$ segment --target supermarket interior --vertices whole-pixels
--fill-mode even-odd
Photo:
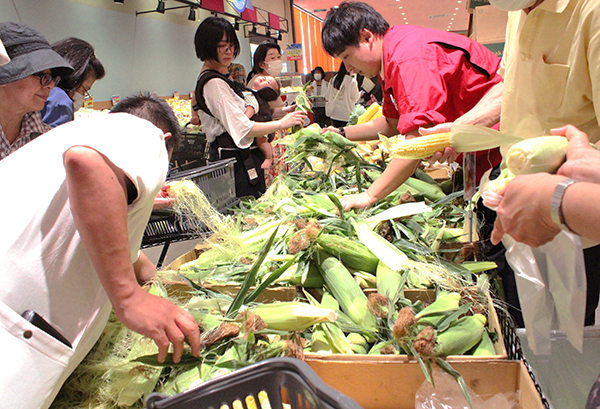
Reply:
[[[0,0],[0,182],[12,198],[0,202],[6,216],[0,239],[0,286],[0,339],[9,359],[0,381],[1,407],[13,409],[208,408],[449,409],[600,409],[600,163],[600,109],[600,1],[589,0]]]

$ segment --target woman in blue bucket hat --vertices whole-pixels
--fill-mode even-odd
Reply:
[[[0,40],[3,44],[10,61],[4,65],[0,65],[0,160],[4,158],[39,135],[51,129],[43,122],[39,111],[43,108],[51,89],[55,87],[60,80],[61,76],[65,76],[71,72],[72,68],[69,63],[53,50],[44,36],[35,29],[25,24],[9,22],[0,23]]]

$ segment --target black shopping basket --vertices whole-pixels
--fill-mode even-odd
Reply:
[[[235,195],[235,185],[234,168],[235,158],[230,158],[194,169],[178,172],[171,172],[167,178],[168,181],[187,179],[192,180],[203,192],[211,205],[221,213],[225,213],[238,203],[239,199]],[[146,227],[140,248],[145,248],[160,245],[164,245],[155,267],[160,268],[166,256],[170,243],[204,237],[211,234],[210,229],[198,229],[197,225],[187,222],[185,215],[180,217],[168,209],[160,209],[152,212],[150,219]]]
[[[294,358],[272,358],[238,370],[213,380],[208,381],[199,387],[169,398],[156,394],[149,395],[146,401],[147,409],[220,409],[224,408],[235,409],[281,409],[285,408],[298,409],[363,409],[354,400],[326,385],[306,363]]]
[[[206,165],[205,153],[206,141],[206,137],[204,133],[198,131],[194,131],[189,128],[190,123],[187,123],[182,130],[182,143],[176,148],[172,154],[170,161],[173,170],[184,171]]]

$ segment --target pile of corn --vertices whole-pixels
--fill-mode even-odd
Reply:
[[[306,128],[287,141],[291,163],[306,163],[311,155],[323,159],[323,170],[312,169],[310,173],[292,173],[279,177],[259,201],[243,201],[233,215],[209,225],[214,233],[199,259],[184,265],[176,272],[163,272],[151,291],[167,298],[169,282],[175,277],[190,283],[187,291],[172,300],[192,313],[202,329],[202,354],[196,359],[187,352],[178,366],[169,361],[158,365],[154,344],[139,340],[130,330],[113,331],[118,322],[112,322],[94,350],[103,356],[91,355],[70,378],[53,407],[142,407],[142,397],[153,391],[174,395],[222,374],[269,357],[290,355],[300,357],[305,353],[402,354],[413,356],[431,369],[431,362],[446,365],[439,357],[463,353],[494,354],[486,323],[487,305],[481,295],[466,292],[464,288],[476,285],[478,273],[494,267],[485,263],[459,264],[445,258],[444,242],[460,242],[465,211],[453,197],[447,197],[436,183],[417,174],[379,204],[367,210],[343,212],[338,197],[366,189],[384,170],[363,160],[354,150],[356,145],[333,133],[320,134],[319,130]],[[257,295],[274,284],[298,286],[298,296],[294,301],[265,304],[256,303]],[[408,288],[428,288],[437,290],[437,300],[429,306],[404,296]],[[211,284],[236,283],[241,289],[235,298],[212,291]],[[117,380],[127,378],[134,391],[116,394]],[[185,195],[195,195],[189,188]],[[82,392],[82,384],[89,386]]]

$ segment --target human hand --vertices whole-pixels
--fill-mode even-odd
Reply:
[[[192,115],[190,121],[191,124],[194,125],[200,125],[200,120],[198,115]]]
[[[369,207],[376,203],[367,190],[365,192],[343,196],[340,200],[342,206],[344,211],[348,211],[354,208],[360,209]]]
[[[296,107],[296,106],[295,102],[294,104],[287,106],[281,108],[282,112],[284,115],[295,111]]]
[[[508,234],[515,240],[533,247],[538,247],[550,241],[560,232],[560,228],[551,220],[550,211],[550,204],[553,193],[557,184],[564,178],[546,173],[533,174],[516,176],[500,193],[502,198],[497,210],[497,216],[491,238],[492,244],[498,244],[504,234]]]
[[[459,154],[454,148],[448,147],[442,151],[434,153],[431,157],[427,158],[427,162],[430,164],[433,164],[437,162],[442,163],[446,162],[451,163],[455,162]],[[419,135],[424,136],[441,133],[450,133],[453,123],[442,123],[430,128],[419,128]]]
[[[168,190],[169,186],[168,184],[164,184],[159,192],[154,199],[153,210],[156,210],[171,207],[176,203],[177,199],[169,195]]]
[[[148,293],[138,286],[133,293],[118,305],[113,305],[116,316],[123,324],[132,330],[153,340],[159,349],[157,361],[163,362],[167,355],[169,347],[173,343],[173,362],[178,363],[182,357],[185,337],[191,347],[193,357],[198,357],[200,350],[200,332],[197,324],[191,314],[167,300]]]
[[[340,134],[339,128],[331,126],[321,129],[320,133],[322,134],[326,132],[333,132],[339,134]]]
[[[287,114],[279,121],[281,125],[281,129],[285,129],[293,127],[295,125],[303,125],[306,117],[305,113],[301,111],[295,111]]]
[[[266,157],[261,165],[262,170],[263,169],[267,169],[270,168],[272,163],[272,159]]]
[[[565,136],[570,140],[567,151],[567,161],[558,169],[557,174],[581,181],[596,183],[600,183],[600,150],[596,149],[591,146],[587,135],[572,125],[568,125],[564,127],[551,130],[552,135],[558,135]]]

